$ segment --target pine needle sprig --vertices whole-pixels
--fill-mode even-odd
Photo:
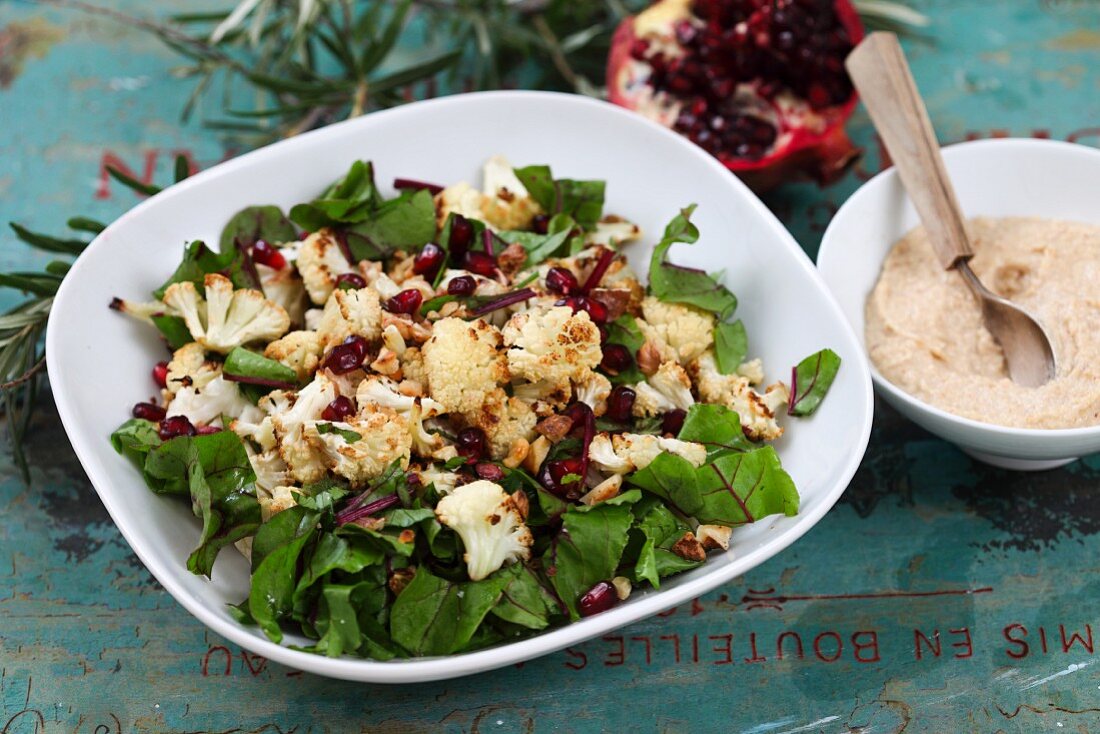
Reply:
[[[42,342],[54,297],[72,263],[68,260],[52,260],[40,271],[20,271],[0,273],[0,288],[9,288],[22,292],[28,298],[0,315],[0,405],[7,427],[10,447],[14,461],[25,481],[29,481],[29,468],[24,446],[45,371],[45,353]],[[9,222],[10,229],[19,240],[37,250],[74,257],[79,256],[92,240],[69,235],[57,237],[34,231],[14,222]],[[88,217],[76,216],[67,220],[67,227],[74,232],[94,236],[106,229],[106,224]],[[125,186],[142,195],[153,195],[162,189],[136,180],[113,167],[108,166],[108,173]],[[180,181],[191,173],[186,157],[178,156],[175,162],[175,181]]]

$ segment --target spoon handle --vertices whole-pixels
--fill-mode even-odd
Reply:
[[[927,232],[938,257],[945,269],[950,269],[973,256],[953,186],[946,172],[935,133],[896,35],[886,32],[874,32],[865,38],[847,57],[846,66],[853,82],[898,171],[905,188]]]

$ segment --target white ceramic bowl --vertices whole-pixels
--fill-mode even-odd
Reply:
[[[1035,139],[995,139],[955,144],[944,149],[944,159],[965,216],[1035,216],[1100,224],[1100,151],[1080,145]],[[888,169],[864,184],[839,210],[826,230],[818,257],[818,268],[862,343],[864,339],[864,304],[878,277],[884,259],[894,242],[920,222],[894,169]],[[900,412],[929,431],[953,443],[977,459],[1006,469],[1039,470],[1057,467],[1085,454],[1100,451],[1100,427],[1045,430],[1003,427],[953,415],[909,395],[884,378],[872,365],[872,377],[880,395]]]
[[[770,212],[715,160],[671,132],[614,106],[571,95],[507,92],[456,96],[382,112],[273,145],[207,170],[137,206],[101,234],[76,263],[57,295],[47,335],[48,364],[57,407],[76,453],[121,532],[150,571],[180,603],[217,633],[272,660],[324,675],[372,682],[417,682],[479,672],[548,653],[649,616],[711,590],[770,558],[812,527],[840,497],[863,456],[871,426],[872,394],[867,364],[860,344],[805,254]],[[258,629],[238,625],[225,607],[246,597],[248,564],[231,549],[221,555],[211,581],[188,573],[184,561],[199,536],[199,526],[186,504],[147,491],[136,469],[111,449],[107,437],[128,415],[129,406],[154,392],[148,370],[165,353],[153,330],[106,308],[113,295],[143,298],[176,267],[184,243],[196,237],[214,241],[229,215],[249,204],[275,203],[285,207],[314,196],[358,158],[374,160],[381,185],[398,176],[434,181],[478,180],[481,163],[492,153],[502,153],[518,164],[549,163],[560,176],[608,179],[608,210],[637,220],[647,234],[647,245],[635,248],[632,258],[644,273],[649,247],[681,206],[697,201],[696,221],[703,235],[697,245],[673,248],[676,261],[725,273],[725,282],[742,299],[738,314],[747,326],[752,354],[763,357],[771,379],[787,378],[792,363],[824,347],[832,347],[845,360],[831,392],[814,417],[793,422],[777,449],[802,493],[802,511],[796,518],[769,518],[735,532],[730,553],[712,557],[706,566],[668,581],[660,591],[642,591],[610,611],[523,641],[451,657],[384,662],[310,655],[268,641]]]

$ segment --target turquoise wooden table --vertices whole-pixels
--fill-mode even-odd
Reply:
[[[330,681],[267,662],[208,632],[159,588],[116,531],[72,453],[47,397],[30,442],[33,481],[26,487],[6,458],[0,466],[0,732],[414,732],[645,731],[786,734],[797,732],[1100,732],[1100,666],[1094,666],[1100,619],[1100,457],[1086,458],[1054,472],[1014,475],[982,466],[879,405],[871,445],[863,465],[841,503],[792,548],[733,583],[680,608],[594,641],[512,668],[455,681],[396,687]],[[52,231],[71,212],[113,217],[137,199],[103,175],[105,162],[165,180],[175,151],[187,152],[202,167],[229,155],[212,132],[176,123],[187,89],[167,74],[175,60],[152,39],[101,19],[5,0],[0,8],[0,218]],[[1092,0],[921,0],[913,4],[935,20],[930,42],[907,43],[915,71],[940,134],[948,141],[1000,135],[1043,136],[1100,146],[1100,4]],[[882,161],[866,119],[856,117],[853,136],[869,150],[860,168],[832,189],[796,185],[767,199],[812,255],[833,211]],[[1,234],[0,270],[37,265],[46,259]],[[192,2],[114,2],[131,11],[167,13]]]

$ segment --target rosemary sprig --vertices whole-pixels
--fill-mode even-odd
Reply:
[[[12,456],[24,480],[29,482],[29,470],[24,445],[45,370],[45,355],[42,341],[53,300],[62,280],[72,266],[68,260],[51,260],[42,270],[0,273],[0,288],[11,288],[28,295],[27,299],[0,315],[0,405],[6,421]],[[19,240],[36,249],[52,253],[76,257],[90,244],[90,239],[69,236],[57,237],[34,231],[14,222],[9,222],[9,226]],[[91,218],[76,216],[67,221],[68,228],[74,232],[95,235],[107,228],[105,224]],[[149,195],[159,192],[159,187],[144,184],[109,166],[107,171],[119,182],[140,194]],[[186,178],[190,171],[186,158],[180,155],[175,162],[176,182]]]

